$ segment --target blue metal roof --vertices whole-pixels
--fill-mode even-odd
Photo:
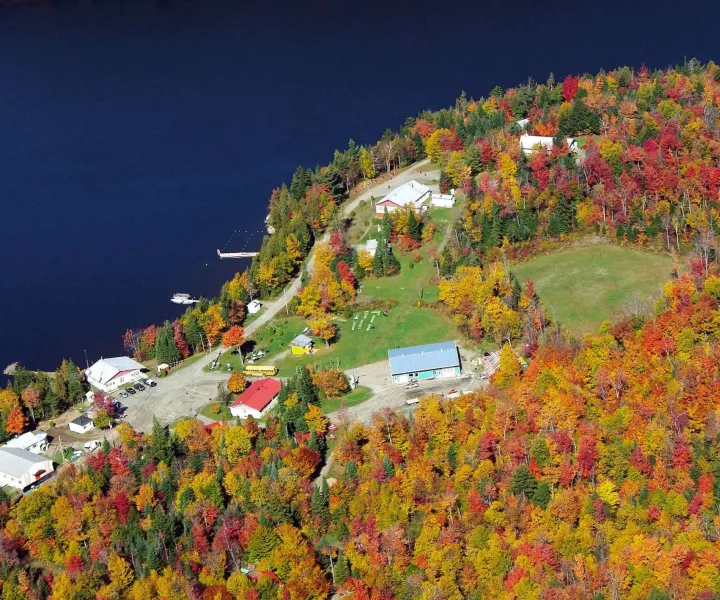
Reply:
[[[461,366],[459,356],[455,342],[449,341],[437,343],[388,350],[391,375]]]

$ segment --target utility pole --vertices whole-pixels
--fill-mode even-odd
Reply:
[[[286,310],[286,315],[290,316],[289,315],[289,312],[286,295],[287,291],[287,288],[284,288],[283,292],[283,296]]]

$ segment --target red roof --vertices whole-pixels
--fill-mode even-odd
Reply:
[[[242,394],[240,394],[231,406],[244,405],[256,410],[261,411],[277,396],[281,388],[281,384],[278,380],[270,378],[267,378],[254,381]]]
[[[208,431],[212,431],[214,428],[223,426],[221,422],[216,421],[209,424],[205,425],[205,430]]]

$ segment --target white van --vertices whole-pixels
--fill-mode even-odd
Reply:
[[[102,446],[102,442],[99,440],[91,440],[93,441],[89,441],[84,444],[84,450],[89,453],[94,451]]]

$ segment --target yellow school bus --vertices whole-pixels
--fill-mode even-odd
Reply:
[[[243,375],[255,377],[264,376],[272,376],[277,375],[279,369],[275,366],[270,365],[266,366],[254,365],[246,365],[244,371]]]

